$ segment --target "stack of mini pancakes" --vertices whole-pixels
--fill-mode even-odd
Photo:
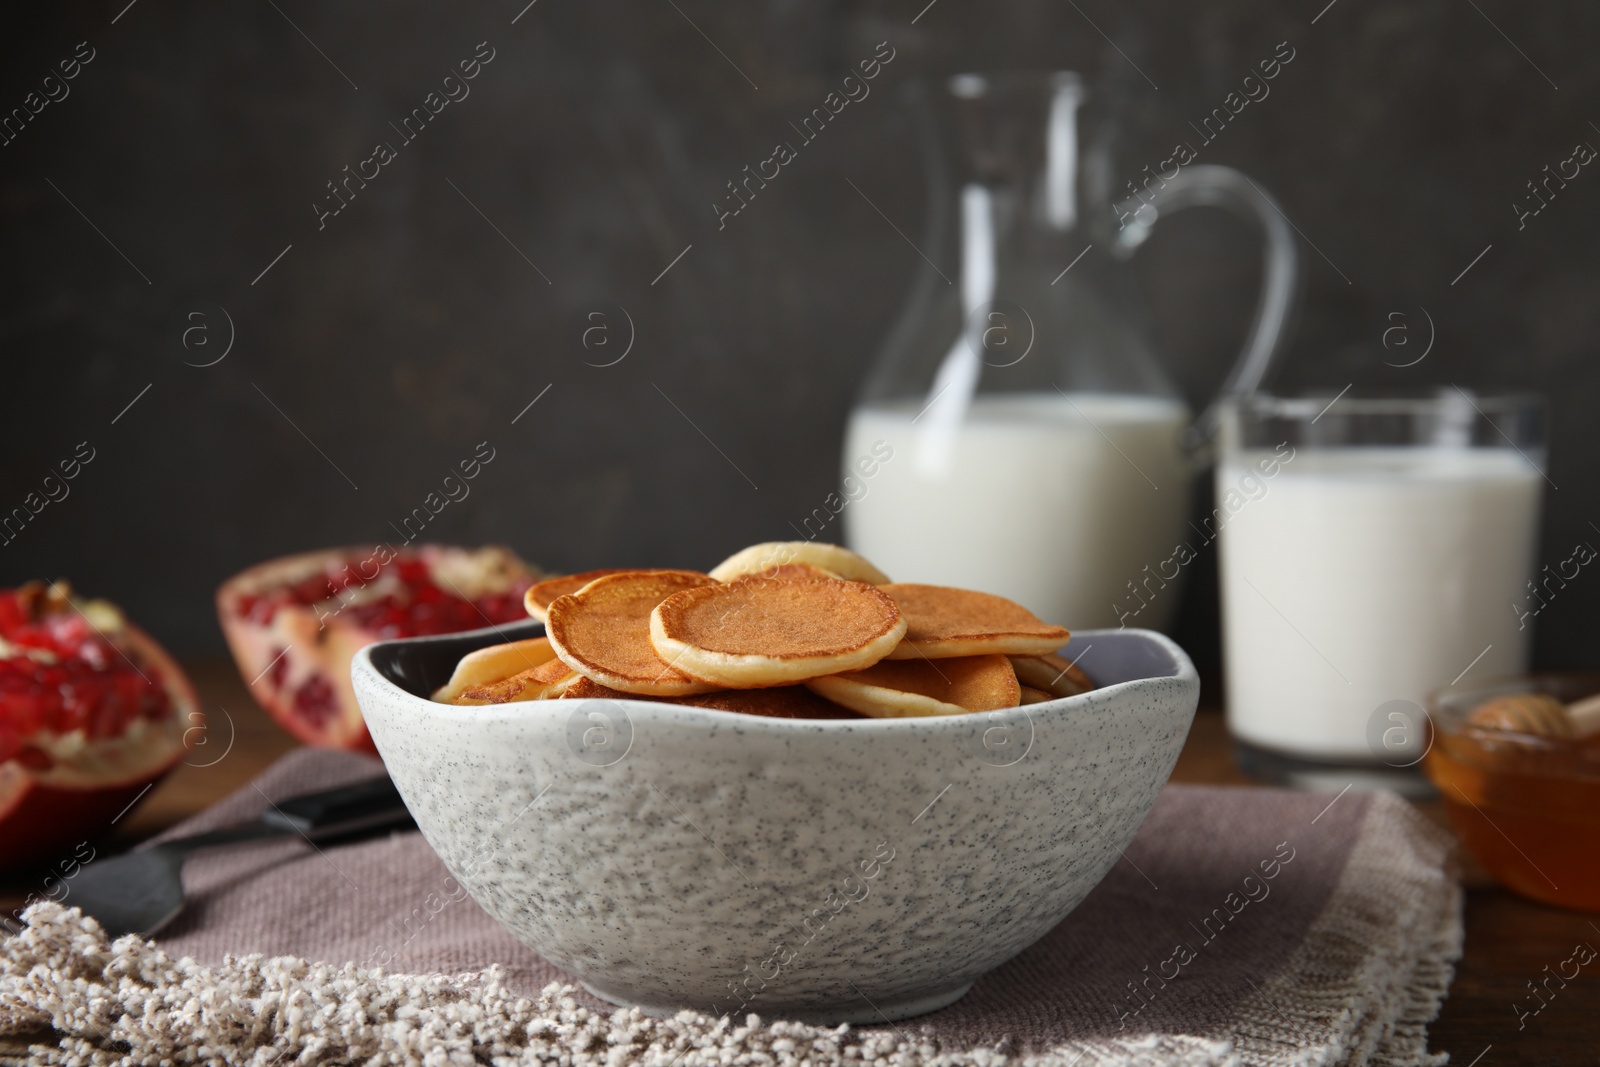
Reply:
[[[870,562],[840,546],[807,542],[775,542],[747,547],[707,573],[681,570],[599,570],[550,579],[531,586],[525,597],[529,614],[545,623],[547,636],[485,648],[466,655],[433,700],[461,705],[601,697],[657,700],[773,717],[798,718],[903,717],[991,711],[1082,693],[1094,687],[1085,673],[1055,653],[1071,635],[999,596],[949,587],[893,583]]]

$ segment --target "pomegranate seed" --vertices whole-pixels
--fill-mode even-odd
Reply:
[[[266,676],[268,684],[275,690],[281,690],[283,686],[283,681],[289,666],[287,649],[279,648],[275,652]]]
[[[334,692],[327,678],[320,674],[314,674],[297,688],[293,698],[293,709],[295,714],[317,728],[322,729],[337,711],[337,706]]]
[[[155,669],[130,648],[117,648],[75,611],[62,607],[51,613],[37,595],[25,599],[17,589],[0,591],[0,637],[20,648],[49,652],[54,662],[42,662],[25,653],[0,658],[0,761],[11,758],[39,759],[45,756],[27,756],[26,740],[41,732],[62,735],[81,730],[89,740],[119,736],[137,719],[162,720],[171,714],[171,698]]]

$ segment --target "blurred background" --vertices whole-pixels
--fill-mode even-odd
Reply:
[[[1272,192],[1303,237],[1304,302],[1272,387],[1532,388],[1552,398],[1553,427],[1540,563],[1566,559],[1577,542],[1600,544],[1600,368],[1593,347],[1600,330],[1600,178],[1583,171],[1536,216],[1518,220],[1532,181],[1600,136],[1592,42],[1600,38],[1600,7],[1486,0],[972,3],[968,0],[714,4],[698,0],[331,5],[275,0],[229,4],[114,2],[10,6],[0,47],[0,209],[7,395],[0,511],[10,512],[85,441],[95,456],[69,488],[0,548],[4,584],[66,575],[86,594],[112,597],[180,656],[223,652],[210,597],[220,581],[255,560],[327,544],[376,544],[485,441],[496,458],[427,529],[430,540],[503,543],[552,571],[643,564],[706,568],[748,542],[783,538],[836,487],[844,419],[922,264],[915,248],[929,197],[905,87],[969,68],[1066,68],[1121,81],[1130,107],[1122,158],[1158,160],[1282,41],[1297,53],[1271,88],[1206,148],[1206,160],[1239,166]],[[1259,281],[1259,235],[1221,212],[1186,212],[1160,228],[1134,264],[1163,359],[1197,408],[1215,391],[1247,331]],[[896,54],[871,89],[721,230],[713,203],[881,41]],[[1536,665],[1591,666],[1600,632],[1600,579],[1583,572],[1537,617]],[[1205,553],[1192,570],[1175,634],[1204,667],[1219,661],[1215,557]],[[485,61],[468,89],[409,140],[396,126],[473,56]],[[384,141],[396,155],[342,207],[329,190]],[[43,79],[77,57],[79,73],[34,114]]]

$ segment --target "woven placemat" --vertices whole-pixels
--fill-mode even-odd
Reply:
[[[1437,1013],[1461,947],[1461,894],[1449,862],[1449,838],[1393,795],[1170,786],[1106,880],[1051,933],[941,1012],[888,1026],[823,1028],[746,1016],[717,1019],[690,1013],[659,1020],[603,1004],[506,933],[463,892],[417,833],[318,850],[300,840],[266,843],[199,854],[185,870],[191,906],[154,944],[130,937],[109,944],[95,924],[68,906],[36,905],[24,932],[0,944],[0,1034],[36,1041],[17,1061],[48,1064],[245,1063],[255,1064],[432,1063],[558,1064],[569,1067],[886,1064],[897,1067],[1443,1063],[1426,1052],[1426,1025]],[[173,832],[186,833],[252,817],[274,799],[383,773],[380,763],[350,754],[301,750],[232,797]]]

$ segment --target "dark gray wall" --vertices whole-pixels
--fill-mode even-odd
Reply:
[[[1136,107],[1125,159],[1157,159],[1284,39],[1298,58],[1207,152],[1270,187],[1307,240],[1305,303],[1279,386],[1460,384],[1533,387],[1553,397],[1555,427],[1542,561],[1561,561],[1579,538],[1600,543],[1596,339],[1600,334],[1600,172],[1589,167],[1520,232],[1511,204],[1581,139],[1598,146],[1600,7],[1479,0],[1111,3],[853,3],[538,0],[512,24],[526,0],[328,5],[291,1],[113,3],[9,6],[0,43],[0,108],[16,107],[84,39],[96,56],[0,153],[6,419],[0,509],[14,506],[85,439],[96,458],[0,555],[0,580],[67,574],[86,592],[111,595],[180,650],[220,648],[208,598],[219,580],[257,558],[327,543],[378,541],[484,439],[498,451],[464,503],[448,507],[431,528],[443,540],[506,542],[550,568],[646,563],[707,566],[738,545],[787,533],[833,486],[843,416],[921,261],[847,183],[854,180],[908,230],[922,218],[924,195],[916,146],[894,90],[913,77],[984,67],[1075,67],[1124,79]],[[1158,233],[1136,267],[1151,295],[1155,332],[1184,386],[1199,397],[1219,380],[1244,330],[1257,277],[1252,233],[1198,212]],[[898,53],[875,87],[722,233],[708,206],[729,180],[885,38]],[[496,56],[470,87],[321,231],[313,207],[345,165],[354,165],[484,40]],[[1600,576],[1584,571],[1539,617],[1539,659],[1552,666],[1594,665]],[[1404,372],[1385,366],[1380,341],[1392,311],[1419,325],[1423,307],[1438,326],[1431,356]],[[609,369],[580,343],[588,312],[620,306],[637,324],[634,351]],[[1179,633],[1204,660],[1215,657],[1215,581],[1200,569]]]

